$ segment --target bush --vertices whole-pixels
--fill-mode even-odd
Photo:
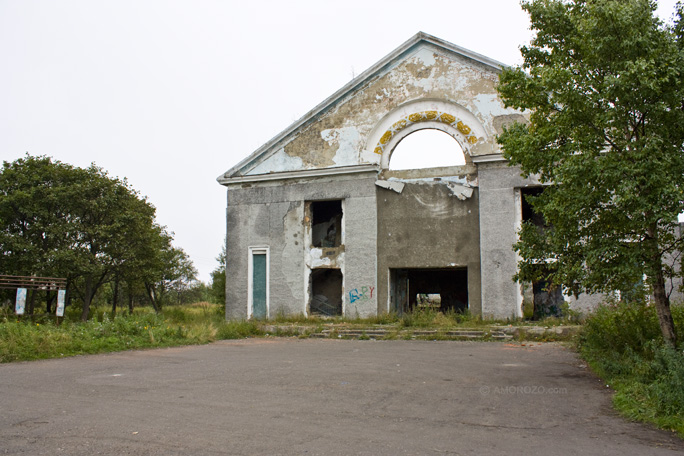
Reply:
[[[684,437],[684,352],[669,347],[664,344],[654,307],[637,303],[609,302],[599,307],[586,321],[578,340],[580,353],[601,377],[617,391],[613,403],[619,411],[630,418],[654,423],[660,427],[674,430]],[[672,311],[677,333],[681,338],[684,334],[684,307],[674,305]]]

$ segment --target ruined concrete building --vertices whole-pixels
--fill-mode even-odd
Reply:
[[[307,314],[366,316],[395,311],[399,313],[420,304],[437,302],[442,309],[470,310],[473,314],[499,318],[522,317],[525,287],[512,281],[518,259],[512,248],[523,217],[534,217],[524,205],[524,194],[538,188],[538,183],[521,178],[519,170],[508,166],[495,140],[505,124],[526,119],[521,113],[504,106],[495,88],[503,64],[421,32],[338,91],[298,121],[217,179],[227,190],[227,318],[272,317],[278,314]],[[451,166],[402,170],[392,169],[393,152],[402,139],[422,129],[438,130],[451,136],[455,149]],[[527,299],[540,298],[545,290],[528,288]]]

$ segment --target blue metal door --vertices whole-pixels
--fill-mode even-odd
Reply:
[[[253,254],[252,283],[252,314],[254,318],[265,319],[267,316],[267,293],[266,254]]]

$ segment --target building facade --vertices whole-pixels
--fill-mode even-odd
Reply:
[[[262,318],[285,314],[368,316],[386,312],[402,312],[418,305],[437,305],[443,309],[468,310],[473,314],[497,318],[522,317],[524,300],[541,299],[543,292],[514,282],[517,259],[512,247],[525,214],[524,195],[539,188],[538,182],[520,177],[520,171],[505,161],[495,139],[507,124],[526,121],[525,114],[504,106],[495,89],[503,64],[421,32],[313,109],[312,111],[217,179],[227,189],[226,318]],[[414,169],[392,169],[392,158],[398,144],[407,136],[424,129],[438,130],[452,137],[462,160],[449,166]]]

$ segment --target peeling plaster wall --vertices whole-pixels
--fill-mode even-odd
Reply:
[[[389,268],[435,268],[468,267],[468,294],[470,311],[477,315],[481,313],[479,205],[478,193],[476,188],[470,198],[462,200],[453,194],[446,181],[425,180],[421,182],[405,183],[402,193],[379,187],[377,191],[378,235],[378,312],[392,311],[389,301]]]
[[[497,95],[495,87],[498,80],[498,72],[485,65],[428,44],[423,44],[396,61],[358,89],[352,92],[293,134],[285,138],[269,158],[247,172],[249,175],[288,170],[295,166],[299,169],[308,169],[372,163],[379,163],[380,156],[372,152],[376,144],[369,144],[369,138],[374,129],[385,116],[405,104],[419,100],[438,100],[443,103],[459,105],[472,115],[483,129],[484,135],[471,151],[471,155],[498,153],[499,149],[494,139],[503,124],[523,119],[515,110],[504,107]]]
[[[267,245],[270,249],[270,266],[269,315],[273,317],[279,313],[292,314],[305,313],[308,300],[308,277],[307,256],[310,256],[310,240],[307,235],[305,221],[305,201],[317,200],[342,199],[344,208],[343,223],[345,227],[345,250],[341,267],[343,275],[343,306],[346,315],[368,316],[375,313],[377,306],[375,294],[371,297],[368,291],[364,297],[359,297],[360,290],[372,287],[375,291],[376,275],[375,242],[377,225],[375,206],[375,175],[371,177],[357,176],[341,176],[322,179],[311,179],[305,182],[297,181],[263,183],[257,186],[229,186],[228,191],[227,224],[227,292],[226,317],[230,319],[246,319],[248,312],[248,247]]]

